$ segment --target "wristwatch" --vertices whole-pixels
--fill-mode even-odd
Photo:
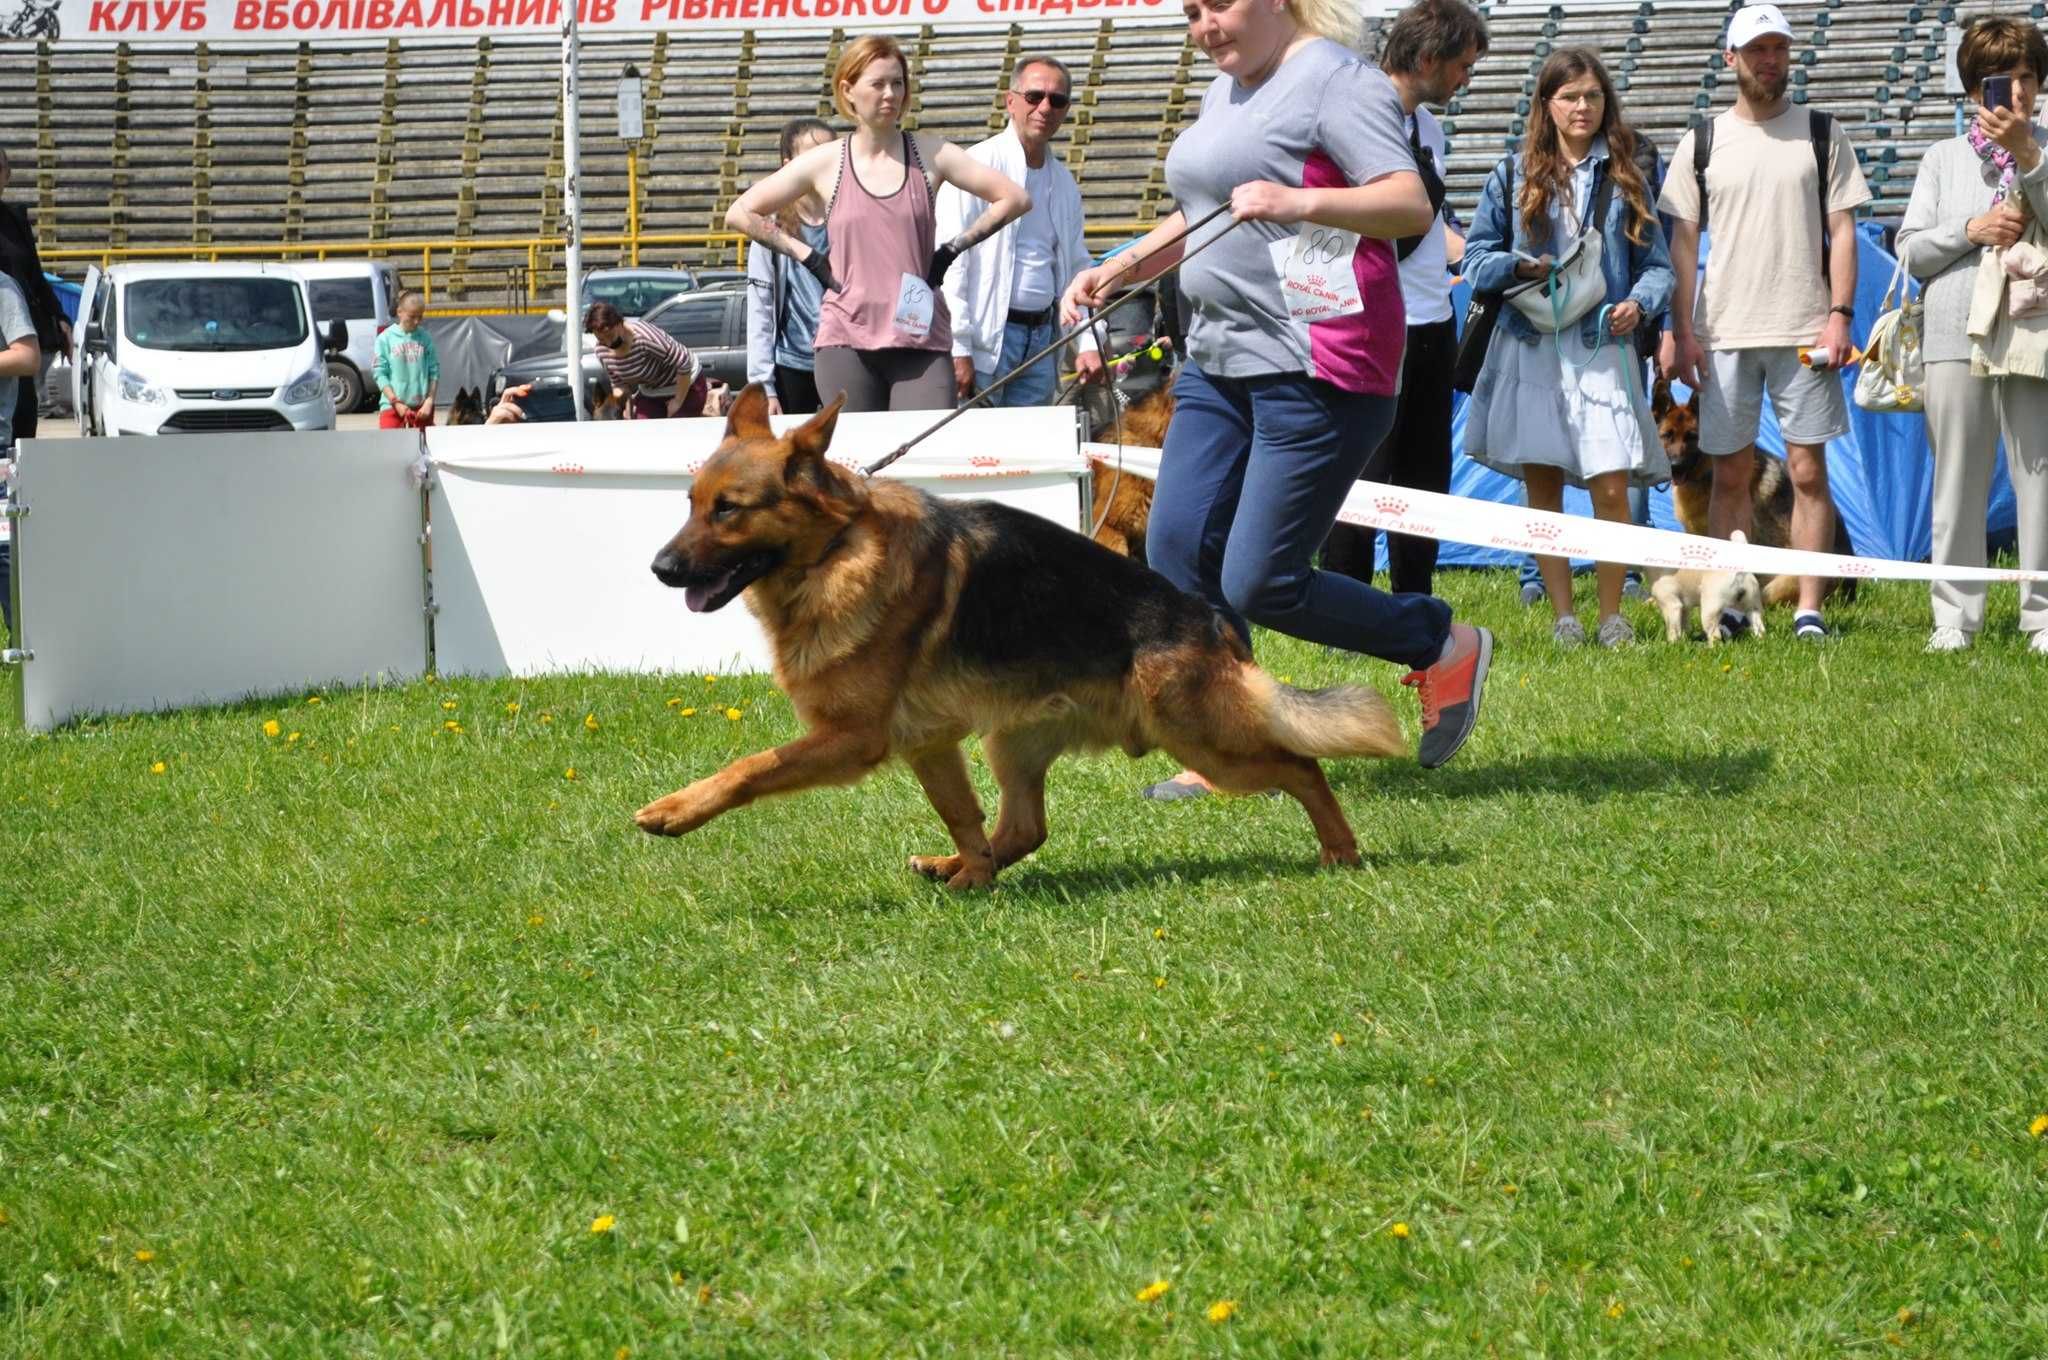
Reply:
[[[1830,308],[1830,314],[1839,314],[1852,321],[1854,317],[1854,310],[1852,306],[1844,305],[1837,305]]]

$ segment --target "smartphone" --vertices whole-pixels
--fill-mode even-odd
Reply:
[[[1982,92],[1981,103],[1983,107],[2007,109],[2014,107],[2013,77],[2009,75],[1987,76],[1982,83]]]

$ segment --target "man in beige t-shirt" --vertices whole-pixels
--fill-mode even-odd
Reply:
[[[1768,391],[1786,442],[1788,475],[1794,489],[1791,546],[1827,552],[1834,542],[1834,509],[1826,481],[1825,444],[1850,428],[1838,368],[1849,350],[1856,280],[1855,209],[1871,197],[1845,131],[1833,123],[1824,223],[1809,109],[1785,98],[1791,66],[1791,29],[1775,5],[1753,4],[1733,12],[1725,60],[1736,73],[1740,93],[1733,108],[1715,119],[1707,174],[1707,224],[1714,245],[1697,298],[1682,284],[1696,276],[1702,212],[1694,164],[1695,131],[1683,136],[1671,161],[1658,208],[1672,218],[1671,253],[1678,280],[1661,366],[1701,394],[1700,448],[1713,459],[1708,531],[1719,538],[1750,529],[1753,462],[1763,396]],[[1825,581],[1809,577],[1800,580],[1796,635],[1812,641],[1828,636],[1819,613]],[[1807,368],[1800,360],[1801,347],[1828,351],[1828,367]],[[1829,246],[1829,270],[1822,269],[1823,232]]]

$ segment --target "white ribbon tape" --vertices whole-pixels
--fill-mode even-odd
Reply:
[[[1729,541],[1361,481],[1348,494],[1338,517],[1344,522],[1386,531],[1505,550],[1659,568],[1684,568],[1862,579],[2015,582],[2048,580],[2048,572],[1919,563],[1841,555]],[[1155,481],[1161,457],[1157,449],[1088,442],[1082,448],[1089,460]]]

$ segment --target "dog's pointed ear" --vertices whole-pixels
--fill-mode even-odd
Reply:
[[[1673,408],[1673,401],[1670,383],[1667,379],[1659,378],[1654,385],[1652,392],[1652,417],[1659,420]]]
[[[785,482],[792,483],[804,479],[820,485],[825,484],[825,457],[845,396],[843,392],[802,426],[790,431],[787,436],[789,451],[784,467]]]
[[[729,413],[725,434],[727,438],[771,437],[773,433],[769,422],[768,399],[764,386],[750,382],[735,399]]]

